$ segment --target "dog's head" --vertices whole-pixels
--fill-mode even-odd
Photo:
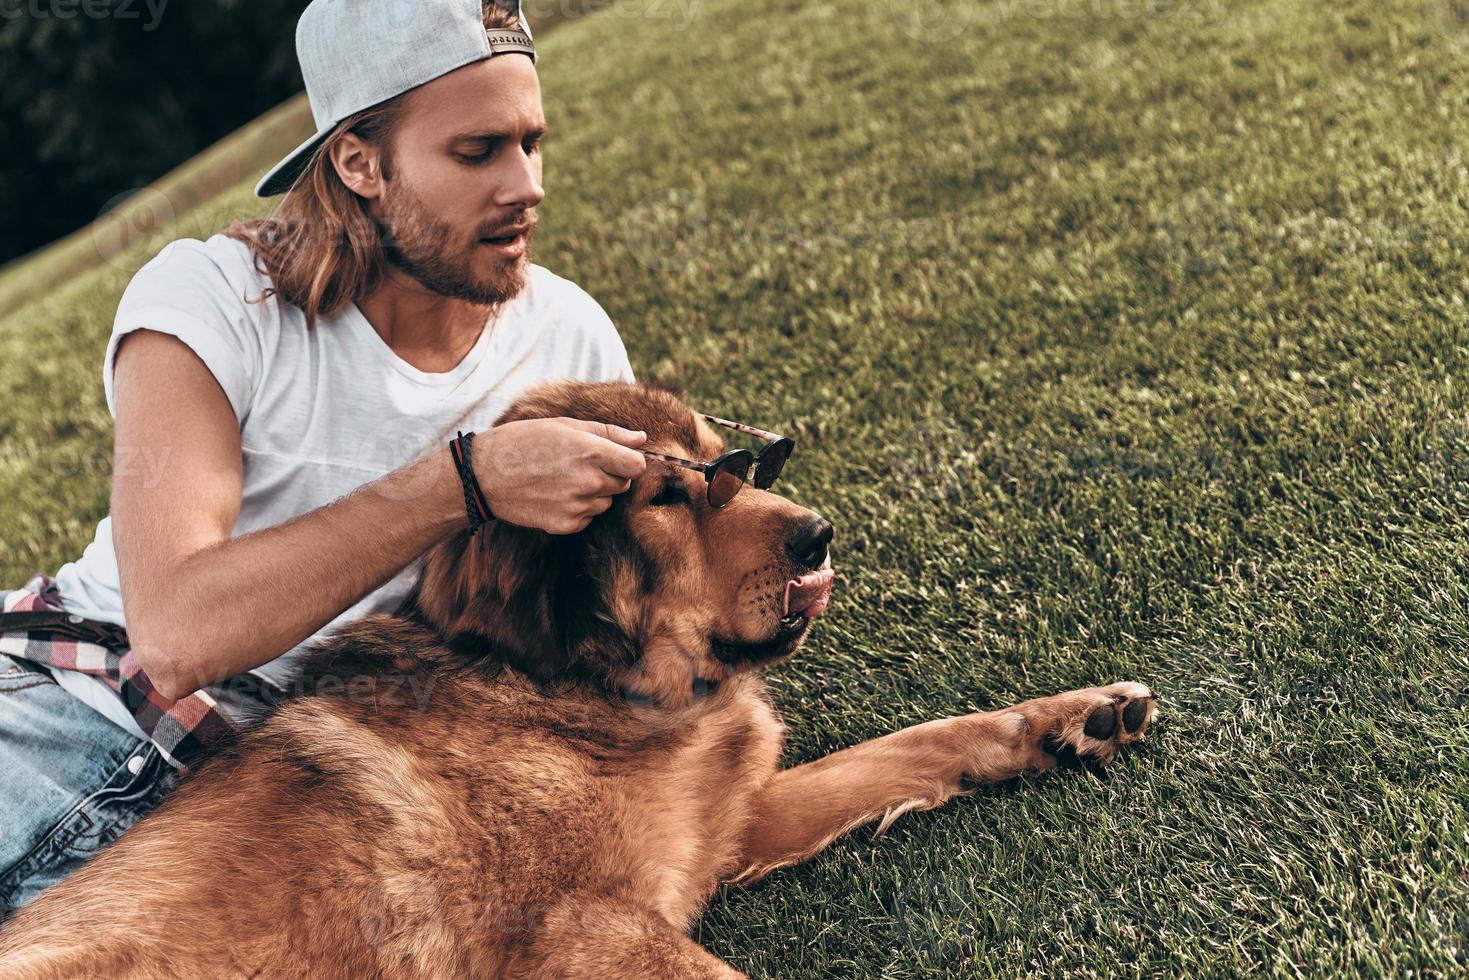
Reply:
[[[578,534],[556,535],[495,520],[474,536],[464,531],[428,552],[411,604],[459,650],[500,659],[540,681],[566,676],[595,680],[630,697],[679,707],[738,671],[768,665],[791,654],[806,636],[813,618],[825,610],[831,588],[828,521],[776,494],[747,485],[723,508],[710,507],[701,474],[650,458],[644,475]],[[711,460],[724,451],[724,440],[671,389],[640,384],[555,382],[528,390],[498,421],[566,417],[607,422],[649,434],[645,449],[694,460]]]

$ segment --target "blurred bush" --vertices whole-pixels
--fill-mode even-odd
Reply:
[[[5,79],[0,91],[0,203],[0,263],[44,245],[88,223],[106,209],[303,88],[294,50],[295,26],[306,0],[0,0],[0,59]]]

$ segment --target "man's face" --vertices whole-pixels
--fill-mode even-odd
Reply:
[[[528,56],[507,54],[473,63],[421,86],[410,95],[411,102],[393,138],[391,164],[372,212],[382,225],[387,259],[436,293],[479,304],[501,303],[520,293],[525,286],[531,238],[538,218],[534,209],[543,198],[540,140],[545,130],[537,72]]]

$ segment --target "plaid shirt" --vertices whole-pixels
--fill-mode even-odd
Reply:
[[[205,688],[177,701],[157,693],[130,647],[125,628],[82,618],[64,609],[55,579],[39,571],[20,589],[0,594],[0,654],[61,670],[74,671],[99,678],[117,695],[145,734],[173,767],[182,771],[236,729],[222,709],[220,694]],[[258,687],[252,695],[261,701],[279,693],[255,675],[241,675],[246,688]],[[231,690],[238,697],[240,685],[232,685]]]

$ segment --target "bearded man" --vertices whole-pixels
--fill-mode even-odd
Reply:
[[[560,534],[579,532],[645,469],[644,434],[581,419],[537,419],[490,427],[518,392],[547,379],[634,380],[624,346],[606,312],[581,288],[529,260],[543,190],[541,143],[546,130],[532,38],[518,8],[481,0],[315,0],[300,17],[297,50],[318,132],[263,177],[256,194],[285,197],[270,217],[237,222],[208,240],[174,240],[137,272],[121,299],[103,361],[103,395],[117,426],[111,509],[80,559],[5,593],[0,638],[0,920],[75,869],[162,800],[195,758],[292,688],[294,659],[314,641],[344,622],[397,608],[417,579],[425,550],[484,516]]]

